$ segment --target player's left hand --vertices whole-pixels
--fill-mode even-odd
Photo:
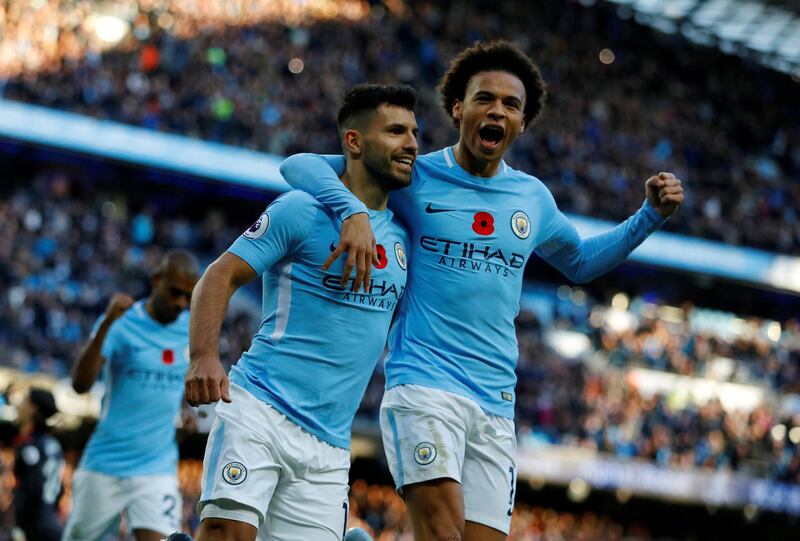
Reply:
[[[676,177],[673,173],[665,172],[661,172],[657,175],[649,178],[646,182],[646,196],[648,201],[659,214],[664,218],[671,216],[684,201],[684,192],[682,186],[682,181]]]

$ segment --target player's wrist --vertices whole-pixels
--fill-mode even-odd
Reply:
[[[221,361],[219,357],[218,353],[195,353],[191,352],[190,355],[190,364],[195,365],[200,365],[221,364]]]
[[[369,216],[367,212],[363,211],[359,211],[349,215],[343,219],[343,223],[348,221],[354,219],[353,221],[358,221],[362,219],[369,221]]]

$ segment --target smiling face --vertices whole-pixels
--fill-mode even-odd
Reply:
[[[482,71],[472,76],[467,85],[463,101],[457,99],[453,105],[452,115],[459,123],[460,140],[459,147],[467,153],[470,173],[481,174],[488,168],[493,172],[498,167],[503,155],[524,129],[525,124],[524,111],[526,97],[524,85],[519,78],[506,71]]]
[[[367,127],[362,134],[363,138],[362,157],[365,168],[369,174],[385,188],[389,190],[402,188],[410,185],[412,170],[418,151],[417,137],[418,129],[414,113],[410,110],[396,105],[382,104],[372,115]]]

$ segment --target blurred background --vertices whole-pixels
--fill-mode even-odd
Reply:
[[[74,394],[67,374],[92,325],[114,291],[147,296],[150,271],[166,248],[187,247],[206,264],[218,256],[286,186],[276,169],[284,156],[301,151],[339,153],[335,114],[342,93],[362,81],[411,84],[420,92],[421,153],[455,143],[457,134],[439,108],[435,85],[455,53],[477,40],[504,38],[517,42],[537,61],[550,88],[543,117],[518,140],[507,161],[543,180],[584,235],[606,229],[641,206],[644,180],[654,172],[671,170],[684,180],[686,204],[626,262],[592,284],[576,287],[539,259],[530,262],[517,327],[520,349],[517,396],[519,479],[510,541],[797,539],[800,513],[800,73],[800,2],[790,0],[540,0],[532,1],[298,0],[0,0],[0,465],[0,541],[11,538],[15,409],[31,385],[52,388],[61,411],[54,424],[68,461],[61,512],[70,512],[70,475],[97,417],[102,383],[88,397]],[[402,502],[394,493],[378,437],[377,414],[383,387],[382,367],[378,365],[354,426],[350,524],[365,527],[380,541],[412,540]],[[202,410],[195,430],[179,430],[185,531],[195,532],[201,461],[212,412]],[[260,284],[252,284],[235,296],[223,332],[220,355],[230,366],[247,347],[260,319]]]

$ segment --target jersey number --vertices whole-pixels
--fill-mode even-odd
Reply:
[[[177,501],[173,495],[165,495],[163,500],[165,507],[164,515],[171,519],[172,521],[176,521],[177,517],[173,514],[175,510]]]
[[[348,516],[348,501],[344,501],[346,502],[343,502],[344,516],[344,524],[343,529],[342,538],[344,541],[344,539],[346,535]]]
[[[509,467],[510,479],[510,489],[509,508],[506,514],[510,517],[513,513],[514,495],[515,494],[516,476],[515,468],[512,466]]]

